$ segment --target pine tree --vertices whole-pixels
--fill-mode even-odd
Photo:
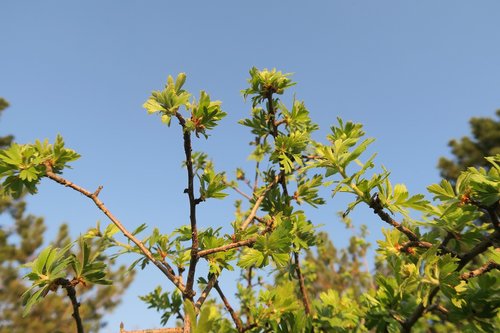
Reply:
[[[464,137],[459,140],[454,139],[449,142],[454,158],[452,159],[441,157],[438,164],[442,177],[454,183],[458,177],[461,171],[465,170],[469,167],[481,167],[489,169],[491,165],[484,157],[493,156],[500,153],[500,110],[496,111],[497,120],[490,118],[480,118],[474,117],[470,119],[470,124],[472,133],[472,137]]]

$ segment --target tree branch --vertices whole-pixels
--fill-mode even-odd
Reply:
[[[242,224],[240,228],[241,230],[245,230],[255,217],[258,210],[267,193],[279,180],[279,176],[277,176],[271,183],[267,185],[263,192],[257,199],[249,215],[246,219]]]
[[[418,320],[422,316],[426,309],[422,302],[420,303],[415,310],[412,315],[408,318],[401,324],[402,326],[402,332],[406,333],[410,333],[413,326]],[[435,287],[430,293],[428,299],[428,303],[431,303],[433,299],[439,291],[440,289],[439,287]]]
[[[468,252],[462,256],[457,271],[459,271],[467,265],[473,258],[487,250],[491,246],[496,242],[500,240],[500,230],[496,230],[484,239]]]
[[[233,320],[238,331],[239,332],[243,332],[243,326],[241,320],[235,312],[234,310],[229,303],[227,299],[223,293],[218,283],[217,281],[214,286],[222,300],[226,308],[230,314]]]
[[[213,274],[209,280],[205,288],[200,296],[196,302],[195,307],[197,310],[198,312],[201,307],[208,296],[211,290],[217,282],[218,276],[219,275]]]
[[[412,231],[408,228],[397,222],[388,215],[383,209],[384,208],[376,192],[372,197],[369,203],[369,207],[373,209],[374,213],[378,215],[383,221],[389,224],[407,236],[409,240],[418,242],[420,241],[417,235]]]
[[[240,241],[234,242],[215,248],[208,249],[204,250],[200,250],[198,253],[198,257],[204,257],[211,254],[219,252],[223,252],[236,248],[245,246],[249,246],[253,245],[256,241],[258,237],[253,237],[248,239]]]
[[[485,212],[489,215],[491,219],[491,223],[493,226],[495,230],[500,231],[500,223],[499,219],[500,209],[500,202],[497,202],[489,206],[482,205],[482,204],[476,201],[469,198],[469,202],[474,205],[476,206]]]
[[[294,257],[296,268],[297,275],[299,282],[300,292],[301,290],[302,301],[304,305],[306,315],[310,315],[311,313],[311,308],[310,301],[308,296],[306,286],[305,288],[304,278],[301,271],[299,258],[299,254],[296,252],[294,252]]]
[[[253,199],[247,194],[239,189],[238,186],[230,186],[232,185],[228,182],[224,181],[224,184],[230,187],[238,193],[244,197],[248,200],[249,200]]]
[[[112,223],[116,225],[123,235],[135,244],[146,257],[166,275],[169,280],[173,282],[176,287],[182,292],[184,292],[185,288],[168,263],[160,261],[154,258],[153,254],[147,249],[143,243],[127,230],[119,220],[115,217],[98,197],[95,193],[99,191],[93,193],[55,174],[52,170],[52,166],[49,161],[45,162],[46,172],[46,176],[50,179],[64,186],[69,187],[91,199],[95,204],[108,218]]]
[[[417,247],[421,248],[430,249],[433,245],[432,243],[424,241],[409,241],[404,243],[403,243],[401,248],[400,251],[401,252],[411,253],[411,248]],[[454,257],[461,258],[461,256],[456,252],[447,248],[441,244],[439,247],[440,251],[441,249],[441,254],[450,254]]]
[[[269,121],[271,125],[272,133],[271,133],[275,141],[279,133],[276,118],[276,111],[274,108],[274,104],[272,94],[273,96],[273,91],[268,91],[266,98],[267,98],[268,107],[268,111],[270,116],[270,120]],[[281,168],[281,162],[280,164],[280,168],[279,181],[282,187],[284,196],[287,200],[289,200],[288,189],[287,191],[285,170]]]
[[[500,264],[497,263],[493,261],[489,261],[489,262],[474,270],[466,272],[461,274],[460,277],[462,280],[466,280],[479,276],[488,272],[495,269],[500,269]]]
[[[80,316],[79,310],[80,304],[76,297],[76,292],[74,284],[70,281],[64,278],[59,278],[54,281],[55,285],[59,285],[66,289],[68,297],[69,297],[72,305],[73,311],[72,315],[75,321],[77,328],[77,333],[84,333],[84,330],[82,320]]]
[[[198,259],[198,253],[199,245],[196,216],[196,208],[197,202],[194,195],[194,175],[192,159],[192,150],[191,135],[190,131],[187,131],[185,127],[186,123],[185,120],[180,113],[176,112],[175,114],[183,130],[184,150],[186,161],[188,184],[187,193],[189,198],[190,214],[191,236],[192,245],[191,248],[191,255],[187,278],[184,294],[188,299],[193,300],[195,293],[193,289],[196,267]]]

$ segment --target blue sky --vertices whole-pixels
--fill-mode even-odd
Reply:
[[[195,93],[204,88],[215,99],[222,100],[227,116],[208,141],[197,139],[194,149],[206,151],[214,159],[217,170],[226,170],[231,175],[236,166],[253,167],[246,159],[251,134],[236,122],[247,115],[250,107],[240,95],[252,66],[272,68],[295,73],[293,79],[299,83],[290,91],[306,103],[314,119],[321,127],[320,139],[337,117],[363,123],[368,136],[377,138],[371,149],[378,152],[377,161],[391,170],[393,183],[404,182],[413,193],[424,191],[426,186],[439,180],[436,164],[439,156],[449,154],[448,140],[469,134],[468,121],[471,116],[492,116],[500,104],[500,20],[500,1],[436,1],[212,1],[106,1],[67,2],[47,1],[4,1],[0,6],[0,94],[12,104],[0,120],[2,134],[14,133],[18,142],[31,142],[38,138],[53,140],[58,133],[83,156],[64,176],[90,189],[105,185],[100,197],[129,229],[145,222],[167,232],[187,222],[187,204],[182,192],[186,178],[179,165],[183,157],[180,131],[177,126],[165,127],[157,118],[147,115],[141,106],[153,89],[161,89],[168,75],[186,71],[188,78],[186,88]],[[61,222],[68,222],[75,236],[105,217],[80,195],[45,180],[37,196],[28,198],[30,213],[46,216],[49,239]],[[128,328],[149,328],[159,326],[159,317],[154,311],[147,311],[137,297],[163,282],[161,275],[151,268],[143,272],[126,295],[124,303],[109,319],[108,332],[116,331],[120,321],[124,320]],[[324,224],[336,244],[343,245],[349,235],[335,217],[336,212],[345,209],[345,199],[333,200],[319,212],[311,212],[315,223]],[[231,202],[212,201],[200,208],[200,225],[227,226],[233,217]],[[352,215],[356,222],[368,224],[372,242],[379,237],[382,224],[365,208]],[[231,291],[234,276],[224,279]]]

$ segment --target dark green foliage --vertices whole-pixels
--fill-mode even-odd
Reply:
[[[500,110],[496,111],[497,121],[493,118],[477,118],[475,117],[470,119],[470,124],[472,135],[471,137],[464,137],[459,140],[452,140],[448,143],[452,150],[453,159],[448,159],[444,157],[440,158],[438,165],[441,172],[441,176],[446,179],[453,182],[457,179],[461,172],[465,170],[469,167],[482,167],[489,168],[490,165],[484,158],[488,156],[493,156],[500,153]]]

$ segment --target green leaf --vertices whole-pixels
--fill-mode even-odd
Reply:
[[[38,256],[33,263],[33,271],[38,274],[45,274],[44,269],[46,265],[48,259],[51,254],[53,255],[55,254],[52,247],[50,245],[44,249]]]
[[[31,310],[32,306],[39,302],[42,298],[42,292],[43,294],[48,286],[47,287],[39,289],[39,290],[29,296],[24,304],[23,317],[27,316]]]
[[[137,228],[132,231],[132,235],[134,235],[134,236],[140,233],[146,229],[147,227],[146,223],[142,223],[144,224],[139,225]]]
[[[437,199],[445,201],[448,200],[455,199],[456,195],[450,183],[446,180],[442,180],[439,184],[434,184],[427,187],[428,191],[434,194],[435,194],[434,200],[435,199]]]
[[[265,259],[263,253],[257,250],[249,248],[245,248],[247,249],[244,249],[239,261],[238,264],[239,267],[246,268],[253,266],[261,267],[266,264]]]
[[[147,111],[150,114],[156,113],[158,112],[167,111],[155,98],[151,97],[143,104],[143,106]]]
[[[23,160],[21,150],[21,146],[15,143],[5,150],[0,150],[0,159],[4,162],[11,165],[18,166],[22,164]]]
[[[359,157],[367,148],[371,143],[375,141],[375,139],[373,138],[370,138],[366,139],[360,144],[349,154],[347,156],[342,163],[344,167],[348,165],[351,161],[353,161]]]
[[[20,170],[19,177],[22,180],[26,180],[29,182],[35,181],[38,180],[38,175],[39,173],[34,166],[32,166],[27,169]]]

